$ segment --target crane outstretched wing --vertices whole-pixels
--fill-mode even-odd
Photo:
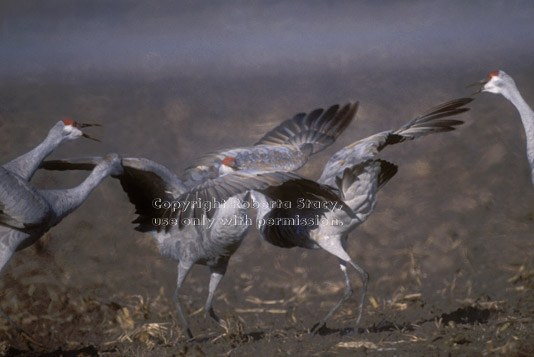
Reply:
[[[124,173],[119,178],[122,188],[127,194],[131,203],[135,206],[138,217],[132,222],[138,224],[136,230],[144,232],[156,230],[152,220],[154,218],[162,217],[166,210],[158,208],[153,205],[154,200],[158,200],[171,202],[177,197],[185,191],[180,179],[172,172],[162,165],[150,160],[142,158],[122,158]]]
[[[257,146],[276,146],[285,145],[290,147],[293,151],[301,149],[300,158],[296,164],[295,170],[305,163],[309,156],[324,149],[333,143],[352,121],[358,108],[358,102],[352,102],[342,106],[334,105],[326,110],[320,108],[312,111],[308,114],[300,113],[285,121],[270,131],[254,145]],[[219,168],[223,159],[231,153],[236,154],[246,152],[250,148],[240,148],[219,150],[202,156],[194,166],[186,168],[184,175],[184,181],[189,188],[204,181],[216,178],[219,174]],[[274,156],[283,154],[279,152],[270,154]],[[265,154],[269,156],[269,153],[260,153],[260,157]],[[280,157],[280,162],[288,161]],[[252,169],[250,166],[242,169]]]
[[[337,177],[336,181],[340,198],[350,200],[351,208],[347,207],[345,211],[348,217],[359,219],[363,221],[371,214],[376,202],[376,193],[397,171],[396,165],[382,160],[370,160],[355,166],[346,168],[341,177]],[[318,216],[323,216],[328,210],[324,208],[295,208],[275,207],[263,217],[263,224],[259,227],[262,238],[273,245],[285,248],[297,247],[316,248],[317,244],[310,238],[310,230],[317,228],[317,223],[312,219],[313,225],[307,224],[299,224],[297,218],[309,219]],[[281,224],[264,224],[272,220]],[[344,206],[346,204],[339,199],[336,206],[341,202]]]
[[[293,205],[300,199],[339,201],[339,194],[335,188],[323,185],[290,172],[280,171],[269,171],[246,170],[238,171],[203,182],[182,195],[176,201],[180,204],[177,208],[169,212],[169,216],[178,220],[178,227],[182,228],[186,219],[201,219],[204,214],[211,219],[216,211],[205,207],[216,207],[224,202],[229,198],[238,194],[253,190],[261,192],[273,200],[289,201]],[[210,201],[210,205],[202,204]],[[345,208],[342,203],[338,206]]]
[[[174,173],[164,166],[154,161],[144,158],[122,157],[123,173],[116,177],[120,182],[130,201],[135,207],[135,212],[139,216],[132,222],[138,224],[135,230],[144,231],[151,231],[157,228],[152,224],[152,218],[157,218],[162,216],[166,210],[154,207],[153,202],[156,198],[162,201],[172,201],[186,190],[181,181]],[[92,170],[100,161],[101,157],[87,157],[79,158],[44,161],[40,167],[49,170]]]
[[[313,145],[312,155],[323,150],[334,142],[337,137],[343,132],[353,119],[358,108],[358,102],[345,104],[342,108],[337,104],[330,107],[326,110],[319,108],[314,110],[307,114],[303,113],[296,114],[293,118],[286,120],[269,132],[254,145],[291,145],[299,147],[305,144],[309,144]]]
[[[341,176],[346,168],[349,168],[375,158],[381,150],[387,146],[399,143],[408,140],[412,140],[418,137],[434,133],[451,131],[464,122],[460,120],[444,119],[445,118],[460,114],[470,110],[462,106],[471,102],[473,98],[460,98],[439,105],[430,109],[423,114],[413,119],[398,129],[378,133],[350,144],[333,155],[327,163],[319,180],[320,183],[331,185],[335,185],[335,178]]]

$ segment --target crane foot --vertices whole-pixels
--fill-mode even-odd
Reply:
[[[326,322],[322,321],[317,323],[310,329],[310,335],[313,336],[317,335],[317,333],[321,330],[326,327]]]
[[[194,337],[189,327],[186,329],[186,332],[188,336],[189,339],[193,339]]]

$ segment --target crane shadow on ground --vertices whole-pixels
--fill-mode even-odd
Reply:
[[[212,336],[202,336],[194,337],[187,341],[201,344],[202,343],[213,341],[222,337],[223,336],[230,340],[239,340],[242,342],[253,342],[261,340],[266,336],[265,332],[261,331],[256,331],[248,333],[231,333],[214,337]]]
[[[60,349],[50,352],[45,353],[36,351],[28,351],[20,350],[15,348],[11,348],[6,352],[6,356],[29,356],[52,357],[65,357],[88,356],[100,356],[98,349],[94,346],[88,346],[80,349],[70,350],[66,350]],[[113,350],[109,352],[114,352]]]
[[[430,318],[419,320],[413,323],[409,322],[401,323],[392,322],[387,320],[383,320],[378,323],[366,328],[360,327],[357,332],[358,334],[369,333],[377,333],[393,331],[412,331],[424,324],[430,322],[434,322],[446,325],[451,323],[458,324],[468,324],[473,325],[477,323],[479,324],[483,324],[487,323],[491,315],[492,311],[488,309],[473,306],[459,308],[449,313],[442,313],[441,315]],[[317,330],[317,335],[326,336],[334,334],[347,335],[353,335],[356,331],[352,328],[344,328],[338,329],[325,326]]]

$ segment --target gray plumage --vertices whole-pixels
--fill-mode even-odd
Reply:
[[[39,190],[18,175],[0,167],[0,270],[4,267],[14,252],[30,246],[52,227],[56,225],[65,217],[81,205],[104,178],[117,170],[119,157],[115,154],[110,154],[102,159],[92,172],[79,186],[70,189],[56,190]]]
[[[278,186],[289,180],[300,180],[299,176],[292,176],[291,172],[301,168],[307,161],[311,155],[323,150],[334,142],[352,121],[358,108],[358,102],[344,104],[343,108],[336,104],[326,110],[320,109],[314,110],[308,114],[301,113],[285,121],[269,132],[253,146],[221,150],[205,155],[198,160],[197,165],[187,168],[184,175],[184,184],[189,190],[178,197],[176,201],[189,203],[211,201],[222,202],[236,194],[245,192],[249,190],[263,190],[271,186]],[[177,218],[179,230],[183,227],[182,222],[186,219],[200,219],[206,213],[210,219],[213,212],[205,212],[198,208],[192,208],[192,205],[181,205],[178,209],[171,213],[171,218]],[[224,161],[230,159],[229,163]]]
[[[52,227],[56,225],[66,216],[83,203],[93,189],[109,174],[116,168],[118,161],[118,156],[114,154],[105,157],[90,175],[76,188],[61,190],[38,190],[29,181],[42,160],[56,148],[63,143],[84,136],[91,138],[78,128],[92,125],[84,124],[79,124],[67,118],[54,125],[44,141],[28,153],[19,157],[0,167],[0,272],[15,252],[33,244]],[[18,328],[8,317],[8,319],[13,325]],[[5,313],[1,313],[7,317]]]
[[[92,126],[96,124],[79,124],[69,118],[56,123],[50,130],[45,140],[29,152],[12,160],[6,164],[0,167],[0,271],[5,265],[14,252],[32,244],[51,227],[57,224],[60,220],[77,207],[94,187],[90,186],[100,180],[95,173],[76,189],[64,190],[38,190],[31,185],[29,181],[43,159],[62,143],[84,137],[96,140],[81,131],[80,128]]]
[[[122,161],[122,173],[114,176],[119,180],[131,203],[135,206],[138,217],[132,222],[138,224],[136,230],[151,234],[157,243],[162,256],[178,261],[178,271],[177,284],[174,296],[177,309],[187,334],[191,339],[193,335],[181,306],[179,296],[180,289],[191,268],[195,264],[207,265],[211,272],[208,295],[205,305],[205,311],[224,328],[225,322],[217,316],[212,306],[214,294],[226,271],[230,258],[238,248],[251,227],[245,222],[247,210],[243,203],[248,195],[246,191],[237,193],[231,192],[223,205],[215,210],[211,218],[204,216],[205,220],[196,225],[184,225],[183,229],[160,230],[153,220],[165,215],[166,210],[155,208],[152,203],[155,198],[159,198],[163,201],[172,202],[183,193],[186,189],[180,178],[162,165],[148,159],[125,157]],[[264,173],[257,180],[268,186],[263,192],[270,196],[277,195],[270,191],[271,185],[293,185],[299,188],[301,197],[326,195],[330,198],[336,197],[332,190],[321,188],[319,184],[290,173],[280,173],[276,176],[272,173]],[[46,161],[40,167],[51,170],[91,170],[101,158],[95,157]]]
[[[252,192],[252,197],[260,207],[258,215],[260,222],[284,222],[283,220],[298,218],[304,220],[321,215],[321,224],[309,225],[287,224],[265,224],[259,227],[261,237],[270,243],[284,248],[299,247],[311,249],[322,248],[337,257],[345,278],[346,290],[342,297],[323,319],[312,328],[312,333],[316,333],[352,294],[352,290],[347,270],[347,264],[353,267],[360,275],[363,285],[355,325],[357,326],[361,318],[368,280],[368,273],[351,259],[346,250],[348,234],[367,219],[373,211],[377,201],[376,196],[379,189],[396,173],[397,169],[395,165],[377,158],[379,152],[387,146],[433,133],[450,131],[463,122],[458,120],[442,119],[468,111],[462,107],[473,100],[469,98],[461,98],[433,108],[423,115],[418,117],[396,130],[382,132],[350,144],[333,155],[327,163],[318,182],[324,185],[338,187],[339,193],[336,199],[344,204],[336,203],[337,209],[298,208],[293,206],[289,209],[281,208],[270,209],[261,207],[267,207],[268,199],[256,192]]]
[[[205,311],[224,328],[225,322],[217,316],[212,306],[214,294],[225,273],[231,256],[236,251],[251,227],[246,221],[246,209],[242,204],[251,189],[259,190],[269,196],[273,194],[269,188],[286,184],[298,187],[302,196],[328,195],[335,196],[329,189],[321,189],[319,184],[283,170],[301,167],[310,155],[330,145],[352,120],[358,105],[349,103],[342,108],[334,106],[324,112],[321,108],[307,115],[299,114],[284,122],[270,132],[254,147],[223,150],[205,156],[199,160],[195,166],[187,169],[183,180],[162,165],[145,158],[122,158],[123,173],[117,177],[139,216],[134,221],[137,230],[151,234],[158,244],[162,256],[179,261],[177,283],[174,297],[176,306],[186,332],[189,337],[193,336],[179,300],[179,291],[187,275],[194,264],[207,265],[211,272],[208,295],[205,305]],[[187,202],[196,201],[209,202],[213,199],[224,206],[206,211],[201,208],[175,211],[155,208],[152,203],[155,198],[170,202]],[[95,158],[74,159],[47,161],[42,164],[43,168],[52,170],[91,169],[99,159]],[[181,224],[180,230],[169,224],[164,231],[159,225],[155,225],[153,219],[173,219],[176,216],[180,223],[189,218],[201,220],[199,225]]]
[[[355,142],[347,146],[334,154],[327,163],[319,180],[320,183],[331,185],[335,185],[335,177],[340,175],[346,167],[351,167],[369,159],[374,159],[378,153],[387,146],[395,144],[433,133],[451,131],[456,126],[462,123],[462,121],[449,119],[445,119],[464,112],[470,109],[462,107],[472,101],[472,98],[461,98],[442,104],[431,109],[396,130],[384,131]]]
[[[358,102],[344,104],[343,108],[336,104],[326,110],[320,109],[315,109],[308,114],[300,113],[283,122],[268,133],[253,146],[219,150],[202,156],[195,165],[186,169],[184,175],[185,186],[192,187],[209,179],[218,177],[222,161],[226,157],[233,157],[240,170],[275,171],[294,171],[302,167],[311,155],[320,151],[331,145],[352,121],[358,109]]]

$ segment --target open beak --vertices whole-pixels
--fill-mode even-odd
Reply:
[[[484,87],[484,85],[489,81],[485,80],[482,80],[475,82],[468,85],[467,88],[477,86],[482,86],[470,94],[470,96],[474,96],[474,95],[478,94],[483,91]]]
[[[87,134],[82,132],[82,136],[89,139],[99,142],[100,142],[102,141],[98,139],[90,136]]]
[[[82,128],[97,126],[102,126],[99,124],[79,123],[77,123],[77,127],[81,129]],[[83,132],[82,131],[82,136],[88,139],[89,139],[100,142],[102,141],[89,135]]]
[[[100,124],[96,124],[82,123],[78,123],[78,127],[81,128],[89,127],[98,126],[103,126]]]

